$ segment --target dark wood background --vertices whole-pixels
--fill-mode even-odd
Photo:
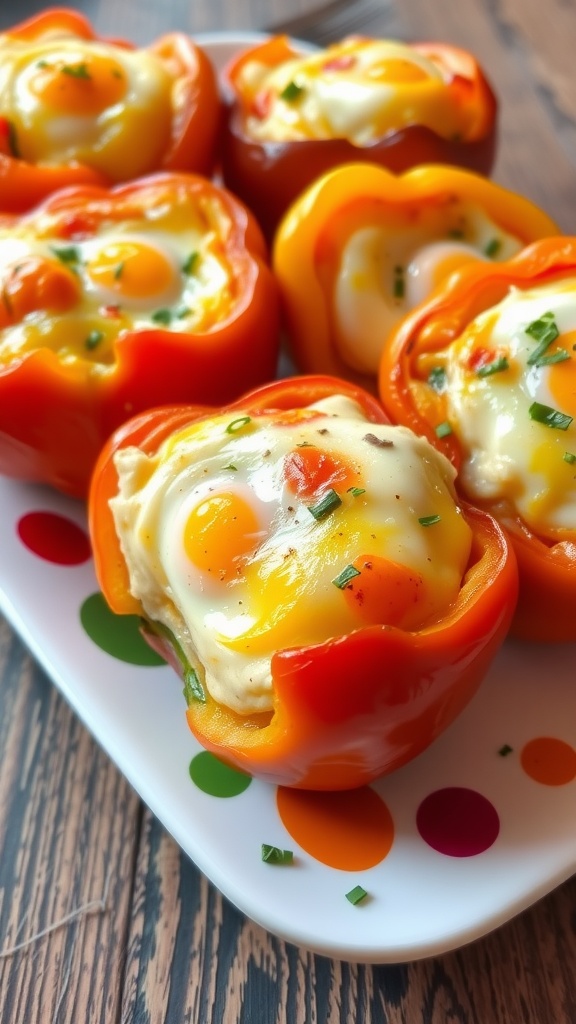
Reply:
[[[576,878],[491,935],[453,954],[406,965],[362,966],[327,960],[283,943],[240,915],[200,874],[145,807],[75,717],[6,623],[0,619],[0,1014],[1,1024],[283,1024],[576,1024]],[[202,31],[285,27],[294,34],[323,44],[353,31],[404,39],[442,39],[473,50],[487,70],[502,102],[502,135],[495,179],[541,204],[566,232],[576,231],[576,8],[567,0],[348,0],[314,10],[301,0],[86,0],[72,5],[88,14],[101,32],[145,43],[167,30]],[[41,9],[43,5],[29,0],[0,2],[0,29]],[[34,933],[42,932],[84,903],[87,910],[14,954],[7,948]]]

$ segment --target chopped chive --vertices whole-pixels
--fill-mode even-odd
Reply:
[[[354,497],[358,497],[365,493],[365,488],[362,488],[353,486],[347,489],[347,493],[350,493]]]
[[[508,360],[504,355],[495,359],[491,362],[483,365],[478,368],[476,372],[476,376],[483,378],[509,369],[509,364]]]
[[[492,238],[485,247],[484,251],[485,255],[489,258],[493,258],[497,255],[501,248],[502,244],[501,240],[497,238]]]
[[[427,516],[419,517],[418,521],[421,526],[427,527],[435,524],[441,521],[441,516],[438,514],[433,514]]]
[[[238,432],[245,426],[251,422],[251,416],[243,416],[235,419],[229,423],[226,427],[226,433],[233,434]]]
[[[402,266],[395,266],[394,271],[395,276],[393,286],[393,294],[394,298],[400,299],[404,298],[405,292],[404,272]]]
[[[338,589],[344,589],[351,580],[360,574],[360,571],[354,565],[350,564],[343,569],[337,577],[332,580],[332,582]]]
[[[554,319],[554,315],[550,310],[540,318],[529,324],[525,329],[525,333],[534,339],[538,344],[529,357],[527,361],[530,366],[541,365],[540,361],[546,351],[552,342],[558,338],[559,332]]]
[[[189,275],[193,274],[196,268],[200,255],[198,251],[192,251],[187,257],[185,261],[182,266],[182,273]]]
[[[440,366],[435,366],[430,371],[428,375],[427,382],[434,390],[440,393],[445,390],[446,382],[446,371],[444,367]]]
[[[190,314],[191,311],[189,307],[183,305],[177,309],[175,314],[178,319],[183,319]]]
[[[506,743],[498,750],[498,754],[502,757],[506,757],[513,752],[513,748],[510,745]]]
[[[237,471],[237,466],[231,463],[223,467],[224,470]]]
[[[60,70],[63,73],[71,77],[79,79],[90,80],[92,76],[89,71],[87,64],[85,62],[81,62],[73,65],[63,65]]]
[[[555,364],[570,359],[570,353],[565,349],[557,349],[556,351],[547,355],[542,355],[533,363],[538,367]]]
[[[120,262],[116,267],[114,273],[114,278],[115,280],[119,280],[124,270],[124,266],[125,266],[124,262]]]
[[[37,61],[36,66],[41,69],[44,69],[50,66],[49,62],[45,59],[41,59]]]
[[[566,451],[563,455],[563,460],[568,463],[573,465],[576,461],[576,454]]]
[[[164,325],[168,325],[171,323],[173,316],[172,312],[169,309],[163,308],[155,311],[151,316],[151,320],[156,323]]]
[[[315,447],[311,442],[307,441],[303,441],[303,442],[298,443],[297,442],[296,447],[300,448],[307,447]]]
[[[574,418],[548,406],[534,401],[529,408],[529,414],[532,419],[542,424],[555,429],[567,430]]]
[[[50,246],[51,250],[60,261],[67,264],[79,262],[80,257],[78,248],[74,246]]]
[[[356,905],[361,902],[366,898],[368,894],[366,890],[362,886],[358,885],[351,890],[345,894],[347,899],[351,904]]]
[[[99,330],[92,330],[88,335],[85,340],[84,345],[87,350],[92,350],[98,346],[104,337],[104,333]]]
[[[305,90],[295,82],[291,80],[280,94],[280,98],[288,102],[294,102],[299,99]]]
[[[334,489],[329,489],[319,502],[311,506],[307,506],[310,513],[316,520],[320,520],[335,510],[342,502],[340,497]]]
[[[261,857],[264,862],[276,865],[287,865],[292,864],[294,859],[292,850],[284,850],[278,847],[263,843],[261,845]]]
[[[206,703],[206,694],[204,688],[201,683],[196,671],[191,666],[187,666],[184,676],[184,685],[183,694],[189,707],[194,702]]]
[[[444,438],[452,433],[452,427],[448,421],[444,421],[436,426],[435,431],[438,438]]]

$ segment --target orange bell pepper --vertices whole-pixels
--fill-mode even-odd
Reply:
[[[330,170],[301,194],[284,217],[274,238],[273,267],[280,285],[291,351],[298,370],[305,372],[325,372],[350,379],[376,392],[381,352],[389,332],[414,305],[424,300],[436,284],[459,265],[475,259],[500,259],[509,258],[534,240],[559,233],[557,225],[533,203],[472,172],[445,166],[418,167],[398,176],[381,167],[357,163]]]
[[[160,170],[185,170],[209,175],[214,167],[222,110],[215,73],[206,53],[187,36],[177,32],[166,34],[142,50],[125,41],[99,38],[85,16],[74,10],[54,8],[40,13],[0,34],[0,60],[5,70],[4,87],[0,94],[0,210],[11,212],[27,211],[56,190],[69,185],[90,184],[108,185]]]
[[[101,445],[113,429],[136,412],[171,401],[229,401],[244,390],[275,376],[279,341],[279,307],[276,283],[268,266],[265,242],[253,217],[232,194],[198,175],[159,174],[110,189],[81,187],[62,190],[28,215],[0,217],[0,245],[13,246],[13,257],[0,268],[0,474],[45,483],[78,498],[86,495],[90,474]]]
[[[409,45],[352,37],[313,54],[301,54],[286,36],[276,36],[240,55],[226,70],[229,91],[227,123],[223,136],[223,171],[225,183],[253,209],[266,233],[270,235],[292,201],[319,176],[339,164],[361,160],[378,164],[398,173],[424,163],[454,164],[488,175],[493,163],[496,144],[497,105],[494,93],[472,54],[446,44],[426,43]],[[362,68],[363,52],[370,46],[392,47],[368,73],[361,70],[352,85],[347,85],[347,76]],[[362,90],[354,93],[354,115],[349,126],[345,121],[347,90],[357,88],[360,82]],[[372,91],[365,118],[358,116],[359,103]],[[375,111],[374,94],[384,85],[380,108]],[[324,80],[326,96],[316,94],[316,82]],[[289,112],[277,119],[276,112],[283,105]],[[306,61],[314,68],[308,73]]]
[[[383,353],[379,385],[382,402],[394,422],[403,423],[427,438],[449,457],[459,472],[455,487],[469,500],[493,514],[505,529],[516,552],[520,581],[519,600],[511,632],[522,639],[551,642],[576,640],[576,519],[573,494],[576,439],[576,317],[566,310],[558,328],[555,310],[576,296],[576,238],[555,237],[535,242],[510,261],[498,265],[481,264],[460,269],[400,324]],[[488,491],[480,479],[473,485],[472,462],[479,459],[489,468],[504,458],[509,469]],[[466,417],[468,425],[450,412],[456,372],[469,398]],[[510,314],[522,299],[534,301],[521,322],[496,320],[502,303]],[[471,444],[467,437],[476,410],[483,409],[485,440]],[[547,511],[554,503],[570,509],[560,523]],[[506,437],[518,438],[514,463],[509,449],[499,450]],[[493,324],[512,323],[492,335]],[[495,435],[494,448],[488,447],[491,430]],[[532,504],[520,505],[527,493]],[[540,388],[546,388],[543,402]],[[525,351],[523,363],[518,352]]]
[[[473,696],[506,632],[517,595],[517,574],[513,556],[501,530],[492,517],[463,503],[461,510],[472,536],[470,559],[455,600],[434,623],[412,631],[393,624],[385,609],[395,605],[398,581],[379,583],[381,601],[375,593],[377,616],[371,623],[313,644],[286,646],[272,654],[273,709],[259,714],[237,714],[204,690],[175,637],[155,622],[143,618],[144,637],[173,664],[185,680],[189,727],[202,745],[228,763],[273,783],[312,789],[344,789],[356,787],[397,768],[421,752],[444,730]],[[134,446],[149,457],[185,429],[224,411],[233,424],[272,414],[290,429],[302,408],[336,393],[356,401],[369,422],[376,425],[388,422],[377,400],[354,385],[334,378],[313,376],[283,380],[253,391],[222,410],[175,406],[150,411],[124,424],[105,445],[94,472],[89,502],[89,520],[97,577],[105,597],[114,613],[144,615],[142,603],[130,593],[130,577],[109,504],[120,488],[115,456],[124,448]]]

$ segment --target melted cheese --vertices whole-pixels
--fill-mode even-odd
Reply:
[[[442,200],[396,210],[390,217],[383,213],[378,223],[353,232],[342,247],[332,286],[334,343],[339,355],[347,365],[360,372],[377,374],[384,341],[402,317],[426,298],[449,273],[466,262],[492,258],[509,259],[522,248],[522,243],[496,223],[480,208],[450,196],[449,201]]]
[[[165,329],[172,331],[207,332],[229,315],[237,300],[233,269],[221,241],[228,228],[225,216],[216,203],[196,207],[194,199],[168,189],[165,195],[159,190],[154,191],[154,208],[149,211],[143,198],[144,214],[124,220],[101,219],[95,234],[70,243],[58,235],[58,218],[29,216],[13,227],[0,227],[0,363],[37,348],[50,347],[64,361],[87,359],[100,371],[115,363],[114,343],[123,330]]]
[[[255,60],[247,62],[239,72],[238,87],[242,94],[253,98],[248,108],[247,129],[250,136],[260,140],[283,141],[306,139],[345,138],[359,146],[365,146],[393,131],[414,124],[427,126],[444,138],[465,136],[468,128],[465,111],[455,102],[438,66],[411,47],[397,42],[351,38],[311,55],[290,59],[272,68]]]
[[[448,419],[463,445],[466,457],[461,472],[461,483],[472,500],[503,502],[510,507],[539,535],[555,540],[565,531],[576,532],[576,470],[570,456],[576,453],[576,279],[572,278],[523,291],[513,289],[501,303],[478,317],[449,348],[446,362]],[[534,361],[538,343],[530,326],[543,317],[556,326],[558,333],[542,354],[543,364]],[[530,410],[535,402],[563,415],[562,429],[541,423]],[[486,375],[483,368],[499,359],[505,359],[508,367]]]
[[[152,459],[133,447],[118,452],[115,458],[120,492],[110,503],[129,572],[132,592],[141,603],[148,618],[169,628],[216,700],[244,714],[272,708],[271,658],[277,649],[317,643],[370,623],[388,623],[414,631],[440,619],[457,597],[470,552],[470,530],[454,500],[452,466],[426,442],[405,428],[367,423],[355,403],[341,397],[322,401],[296,415],[218,417],[195,424],[173,436]],[[342,571],[353,574],[348,582],[341,580]]]

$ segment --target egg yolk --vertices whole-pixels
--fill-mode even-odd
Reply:
[[[30,83],[31,90],[48,108],[65,114],[94,116],[121,101],[125,96],[127,85],[125,73],[120,63],[112,57],[101,54],[79,51],[76,59],[66,60],[48,57],[36,62],[37,71]]]
[[[383,61],[368,71],[368,76],[371,81],[390,83],[412,83],[424,81],[429,77],[426,73],[424,69],[414,62],[400,58],[391,58]]]
[[[242,558],[253,552],[260,536],[260,526],[254,510],[242,497],[232,492],[220,492],[204,499],[192,509],[188,516],[184,532],[184,548],[188,558],[196,568],[223,580],[236,573]]]
[[[128,241],[117,241],[103,246],[86,264],[87,274],[95,284],[111,290],[126,298],[139,298],[163,294],[174,282],[174,269],[164,255],[157,249],[142,242]]]

